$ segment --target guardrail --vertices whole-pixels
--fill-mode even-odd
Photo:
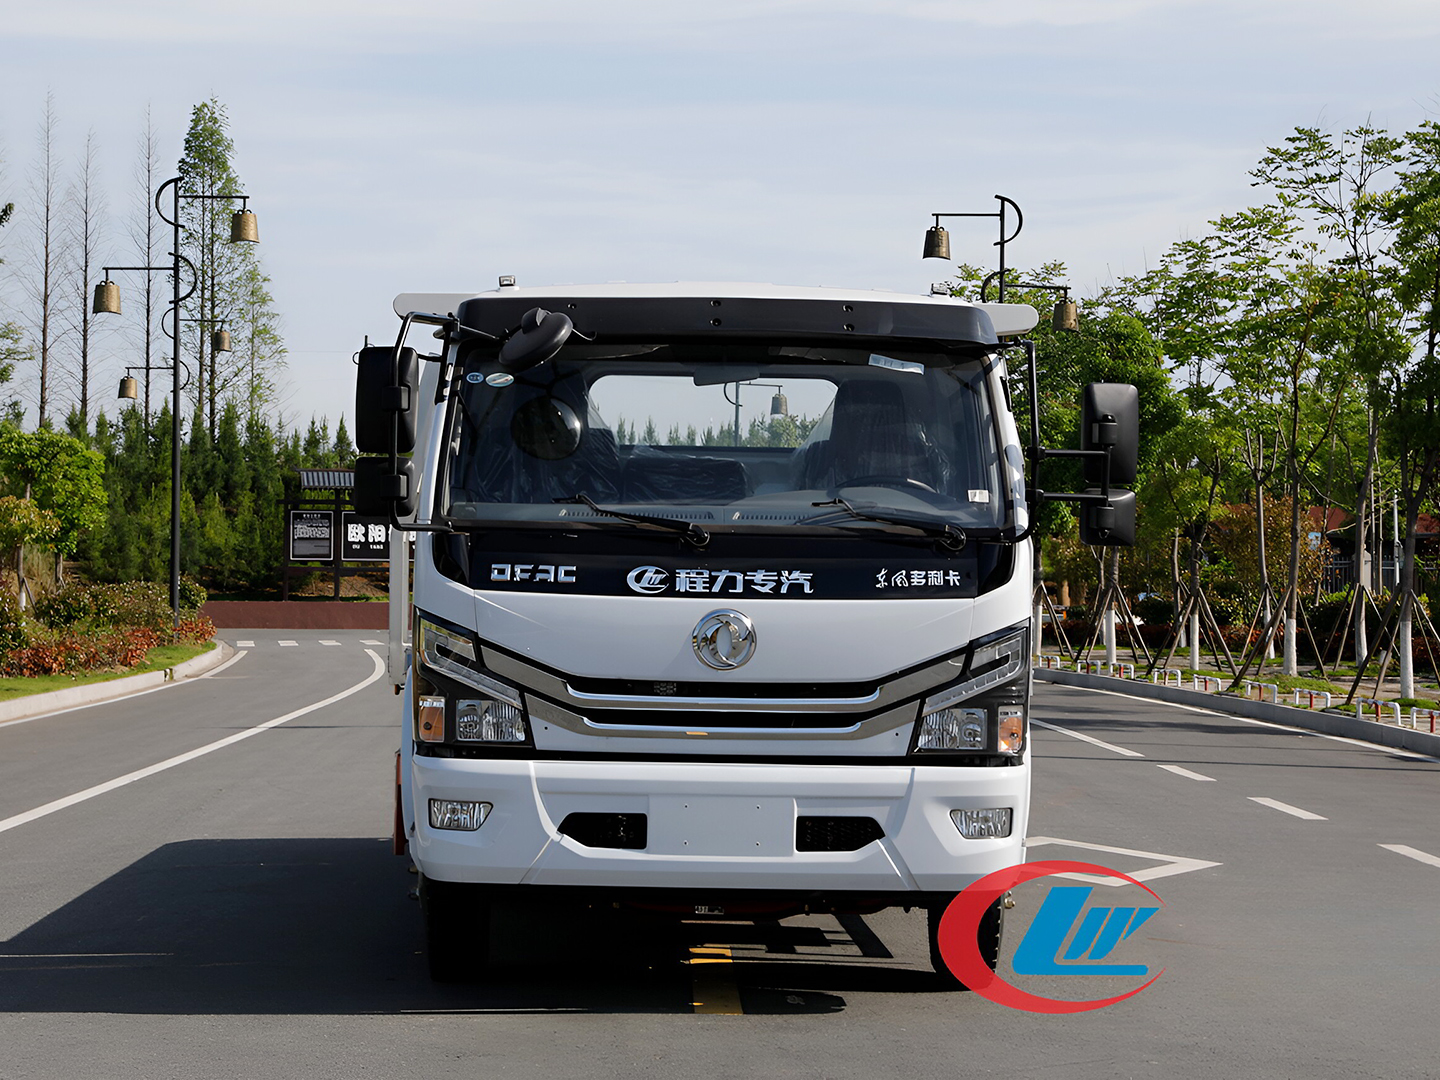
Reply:
[[[1440,716],[1440,710],[1411,707],[1410,712],[1410,726],[1416,730],[1421,730],[1419,721],[1422,717],[1428,719],[1430,733],[1435,733],[1437,716]]]
[[[1317,701],[1322,703],[1318,707],[1322,709],[1330,709],[1332,702],[1332,696],[1330,692],[1305,689],[1295,689],[1293,693],[1293,702],[1296,707],[1303,707],[1313,709],[1317,707]]]
[[[1279,689],[1278,685],[1245,680],[1243,684],[1244,688],[1244,696],[1248,699],[1252,697],[1252,690],[1254,694],[1254,700],[1263,702],[1267,700],[1265,696],[1267,689],[1270,693],[1269,702],[1279,705]]]
[[[1050,669],[1062,669],[1065,663],[1058,656],[1043,654],[1038,657],[1038,666]]]
[[[1356,701],[1356,719],[1372,720],[1378,723],[1384,723],[1383,714],[1389,713],[1398,727],[1402,722],[1401,706],[1394,702],[1385,702],[1374,699],[1361,698]],[[1367,707],[1371,707],[1374,715],[1370,716],[1365,715]]]
[[[1174,685],[1178,688],[1183,688],[1183,671],[1171,668],[1151,673],[1151,684],[1171,685],[1171,677],[1174,677]]]
[[[1198,674],[1192,674],[1192,688],[1199,691],[1208,693],[1215,692],[1219,692],[1221,688],[1221,681],[1219,678]]]

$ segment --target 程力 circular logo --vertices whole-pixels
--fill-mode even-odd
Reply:
[[[1147,885],[1121,872],[1089,863],[1055,860],[1011,866],[980,879],[958,894],[945,911],[938,928],[937,941],[942,960],[957,979],[974,992],[1001,1005],[1031,1012],[1062,1014],[1089,1011],[1109,1006],[1139,994],[1163,974],[1164,968],[1152,976],[1147,965],[1115,962],[1110,954],[1160,910],[1164,902]],[[1041,878],[1077,874],[1113,879],[1141,888],[1158,902],[1154,905],[1091,905],[1094,885],[1052,885],[1009,962],[1015,975],[1085,977],[1120,976],[1147,978],[1141,985],[1122,993],[1097,998],[1073,1000],[1034,994],[1015,985],[989,966],[979,947],[980,924],[987,911],[1018,885]]]
[[[627,584],[634,592],[652,595],[663,592],[668,585],[669,575],[667,571],[662,568],[651,565],[635,567],[626,577]]]

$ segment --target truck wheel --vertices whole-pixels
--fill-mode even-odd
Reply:
[[[473,981],[482,974],[488,962],[489,946],[490,902],[483,887],[475,884],[436,881],[421,874],[419,892],[424,922],[427,958],[430,976],[435,982],[454,983]]]
[[[931,963],[941,988],[952,990],[969,990],[967,986],[951,973],[941,954],[938,937],[940,922],[949,904],[949,899],[927,907],[927,935]],[[1004,924],[1004,901],[1003,897],[994,902],[981,918],[977,932],[977,945],[984,961],[993,972],[997,967]]]

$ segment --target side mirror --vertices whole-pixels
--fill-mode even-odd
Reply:
[[[416,421],[418,410],[418,359],[414,349],[378,346],[361,349],[358,361],[355,418],[355,446],[361,454],[388,454],[392,452],[392,431],[395,438],[394,452],[404,454],[414,450],[416,438]]]
[[[1081,449],[1089,451],[1110,448],[1109,484],[1127,486],[1135,481],[1138,463],[1138,392],[1133,385],[1113,383],[1090,383],[1083,389],[1082,408]],[[1104,482],[1104,462],[1098,459],[1086,459],[1084,463],[1085,483],[1098,486]]]
[[[355,510],[358,515],[389,518],[392,513],[398,518],[408,517],[415,512],[418,502],[418,485],[414,462],[407,458],[400,461],[398,473],[390,473],[388,459],[384,457],[363,457],[356,460],[353,496]]]
[[[1135,546],[1136,516],[1135,495],[1133,491],[1111,490],[1108,502],[1101,501],[1101,491],[1092,487],[1084,493],[1095,498],[1095,502],[1082,502],[1079,507],[1079,535],[1083,544],[1101,546]]]

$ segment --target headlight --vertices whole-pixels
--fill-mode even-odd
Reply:
[[[1028,631],[1011,629],[974,644],[965,679],[932,694],[922,703],[913,750],[917,753],[984,753],[1018,757],[1025,749],[1029,678]]]
[[[453,742],[522,745],[530,740],[521,691],[482,669],[476,638],[468,631],[417,613],[415,622],[412,685],[415,740],[426,743]]]

